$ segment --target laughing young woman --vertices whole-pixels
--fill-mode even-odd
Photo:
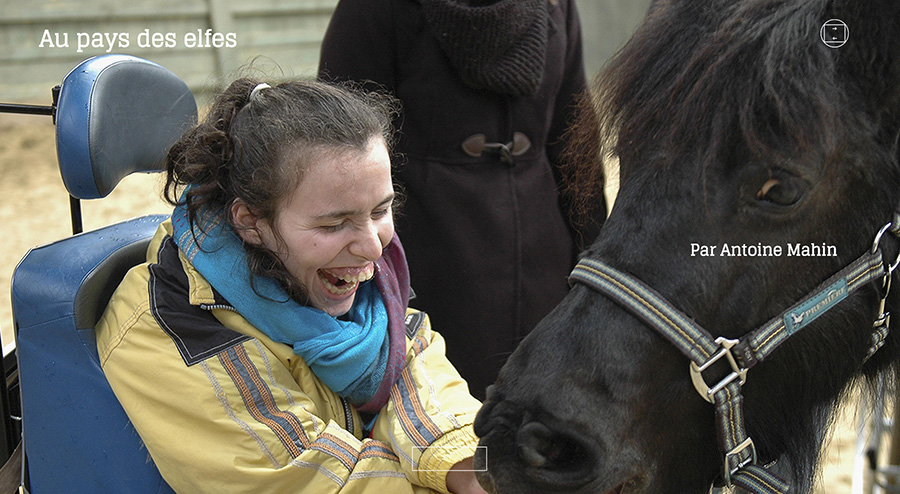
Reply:
[[[394,190],[389,157],[391,106],[385,99],[315,82],[290,82],[273,86],[242,78],[231,84],[217,99],[204,122],[187,132],[168,154],[166,196],[176,206],[171,220],[163,223],[150,245],[147,262],[129,272],[113,297],[96,331],[103,370],[165,480],[178,492],[483,492],[475,481],[471,461],[477,441],[470,428],[480,403],[469,395],[467,386],[444,356],[444,344],[423,313],[407,308],[409,285],[405,257],[393,227]]]

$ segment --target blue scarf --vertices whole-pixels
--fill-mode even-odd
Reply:
[[[175,242],[193,266],[247,321],[274,341],[291,345],[293,350],[330,389],[366,412],[376,413],[387,401],[391,385],[396,381],[405,361],[405,335],[403,321],[408,295],[408,275],[406,271],[405,257],[396,236],[389,245],[390,254],[375,262],[375,283],[365,282],[358,288],[353,306],[345,317],[338,319],[321,310],[300,304],[290,298],[278,282],[270,278],[256,276],[254,281],[255,292],[250,284],[250,274],[242,241],[221,215],[199,215],[192,230],[185,207],[177,207],[172,215]]]

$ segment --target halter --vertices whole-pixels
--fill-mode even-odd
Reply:
[[[883,279],[883,293],[877,318],[873,324],[872,341],[866,360],[882,346],[889,330],[890,315],[885,309],[886,299],[890,290],[891,275],[900,263],[900,256],[889,266],[884,266],[880,244],[882,238],[887,231],[900,238],[900,217],[895,215],[894,220],[881,228],[868,251],[825,281],[788,309],[739,339],[716,338],[686,315],[674,307],[660,294],[639,280],[596,259],[586,258],[579,261],[570,276],[570,284],[581,283],[610,298],[658,332],[690,359],[689,371],[695,388],[701,396],[715,406],[719,447],[724,456],[722,480],[727,487],[737,486],[756,494],[785,494],[790,485],[757,463],[756,449],[744,426],[741,389],[747,378],[748,370],[765,359],[781,344],[863,286],[879,278]],[[704,379],[703,372],[724,358],[732,370],[724,379],[711,386]]]

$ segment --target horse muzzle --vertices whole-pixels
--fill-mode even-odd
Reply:
[[[534,414],[508,402],[499,403],[487,401],[475,422],[475,432],[481,437],[480,446],[475,459],[479,482],[490,492],[501,494],[540,492],[579,492],[596,480],[598,469],[598,447],[593,441],[561,424],[555,424],[537,418]]]

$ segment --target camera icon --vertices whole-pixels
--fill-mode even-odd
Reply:
[[[845,44],[849,38],[849,28],[846,23],[845,23],[839,19],[831,19],[824,23],[820,31],[820,37],[824,44],[831,48],[839,48]]]

